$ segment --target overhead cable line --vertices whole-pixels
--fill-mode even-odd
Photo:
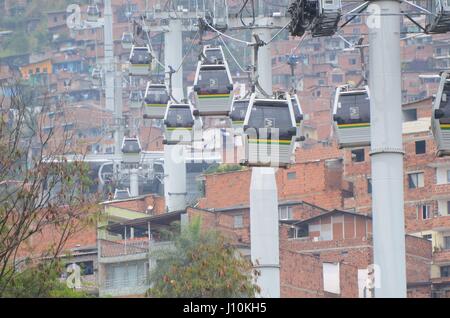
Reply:
[[[215,32],[225,37],[234,41],[242,43],[246,45],[250,45],[253,43],[243,40],[232,37],[216,29],[212,26],[209,24],[207,20],[203,18],[204,21],[206,25],[210,28]]]
[[[291,23],[291,21],[289,21],[286,25],[277,32],[266,44],[266,45],[271,43],[278,35],[288,27]]]
[[[188,50],[183,57],[181,62],[177,69],[174,71],[177,72],[180,70],[184,63],[184,61],[189,54],[192,50],[194,46],[196,40],[200,33],[201,32],[197,31],[191,43],[191,45]]]
[[[306,38],[307,34],[306,32],[305,34],[303,34],[298,44],[292,49],[288,58],[288,60],[292,58],[294,56],[294,52],[300,47],[304,39]],[[271,69],[274,70],[280,68],[286,65],[284,64],[282,64],[278,66]]]
[[[237,65],[242,72],[249,73],[250,71],[243,68],[232,53],[228,46],[220,34],[219,37],[219,38],[230,55],[234,61],[236,65]]]

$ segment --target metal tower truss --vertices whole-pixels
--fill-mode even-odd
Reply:
[[[376,3],[376,0],[362,2],[354,6],[355,1],[339,0],[295,0],[289,7],[288,12],[291,18],[291,22],[289,26],[289,31],[292,36],[301,36],[306,32],[310,32],[312,37],[332,36],[358,16],[370,14],[364,12],[370,3]],[[401,0],[402,9],[399,15],[404,17],[417,26],[420,32],[431,34],[445,33],[450,31],[450,0],[429,0],[425,1],[417,0],[413,1],[405,0]],[[412,17],[425,16],[425,23],[420,23]],[[340,24],[342,17],[347,19]],[[422,7],[423,3],[426,7]],[[405,9],[409,6],[409,10]]]
[[[307,31],[311,31],[312,37],[321,36],[331,36],[337,31],[339,22],[342,15],[341,0],[298,0],[292,3],[288,11],[292,18],[290,29],[291,34],[297,36],[302,36]]]
[[[427,15],[427,23],[425,28],[427,33],[444,33],[450,31],[450,0],[431,0],[431,13],[434,15]]]

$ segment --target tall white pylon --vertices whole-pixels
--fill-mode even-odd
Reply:
[[[184,151],[185,145],[164,145],[164,195],[166,203],[166,210],[169,212],[184,210],[186,207],[186,199],[187,195],[186,184],[186,167]],[[182,35],[182,21],[179,19],[170,19],[168,31],[164,33],[165,45],[164,53],[165,59],[166,72],[170,71],[169,66],[177,72],[172,75],[172,95],[177,101],[181,101],[184,97],[183,82],[183,70],[181,65],[183,56],[182,47],[183,40]]]
[[[251,257],[252,261],[260,272],[257,284],[261,288],[260,297],[280,298],[280,276],[279,253],[279,228],[278,205],[278,195],[275,174],[275,169],[270,167],[253,167],[252,171],[250,191],[250,223]],[[272,84],[271,57],[270,44],[259,48],[257,71],[259,75],[259,82],[262,89],[268,94],[272,94]],[[260,39],[266,43],[270,42],[271,32],[269,28],[260,27],[253,32],[258,35]]]
[[[400,2],[395,0],[371,1],[367,11],[373,14],[368,17],[367,22],[369,29],[369,53],[370,63],[369,84],[371,91],[371,151],[372,173],[372,207],[375,275],[375,297],[379,298],[394,297],[406,297],[406,274],[403,185],[403,157],[402,134],[401,89],[400,38]]]

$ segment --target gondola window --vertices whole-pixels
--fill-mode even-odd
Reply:
[[[225,93],[229,93],[227,86],[229,83],[228,75],[225,69],[221,70],[213,69],[212,70],[204,71],[199,76],[197,85],[198,85],[200,89],[200,93],[218,93],[216,94]]]

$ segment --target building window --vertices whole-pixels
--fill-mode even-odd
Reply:
[[[441,277],[450,277],[450,265],[446,265],[448,266],[441,266],[440,271],[441,269]]]
[[[370,194],[372,193],[372,182],[371,178],[368,178],[367,181],[367,193]]]
[[[430,219],[431,217],[431,206],[429,205],[419,205],[418,208],[417,214],[419,219],[421,218],[423,220]],[[420,214],[420,217],[419,216]]]
[[[243,226],[243,215],[235,215],[234,218],[234,228],[242,228]]]
[[[343,82],[343,75],[341,74],[333,74],[332,77],[332,82],[335,83],[339,83]]]
[[[424,235],[421,237],[430,241],[432,241],[432,234],[425,234],[427,235]]]
[[[447,170],[447,183],[450,183],[450,170]]]
[[[349,59],[349,64],[351,65],[355,65],[356,63],[356,59],[352,58],[353,59]]]
[[[352,162],[363,162],[365,158],[365,153],[364,149],[355,149],[351,151],[352,157]]]
[[[292,219],[292,207],[290,206],[286,206],[282,207],[279,207],[279,219],[282,220],[288,220]]]
[[[296,179],[296,172],[288,172],[287,175],[287,179],[290,180]]]
[[[426,144],[425,140],[415,141],[415,153],[418,154],[422,154],[426,153]]]
[[[445,236],[444,239],[444,249],[449,250],[450,250],[450,236]]]
[[[303,224],[305,225],[301,225],[297,227],[296,228],[295,237],[297,238],[301,238],[308,237],[309,235],[308,224]]]
[[[407,110],[402,110],[403,118],[403,122],[416,121],[417,119],[417,109],[405,109]]]
[[[412,173],[408,174],[408,185],[410,189],[412,189],[424,187],[424,174],[422,173]]]

